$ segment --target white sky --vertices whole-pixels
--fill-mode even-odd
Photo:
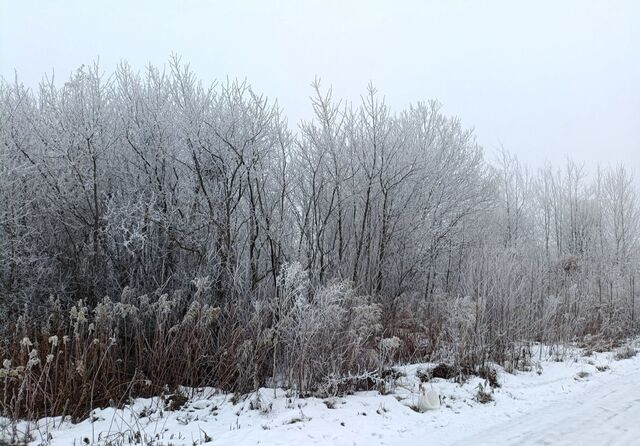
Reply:
[[[536,168],[546,160],[561,164],[567,156],[585,161],[587,165],[623,163],[640,174],[640,1],[404,1],[346,0],[304,1],[142,1],[0,0],[0,75],[12,81],[15,69],[25,85],[35,86],[44,73],[54,70],[59,81],[66,80],[72,70],[99,57],[102,68],[109,73],[121,58],[140,70],[149,62],[163,66],[172,52],[179,53],[205,82],[230,76],[246,78],[257,90],[278,100],[292,124],[311,115],[309,83],[318,75],[325,86],[332,85],[336,96],[357,101],[371,79],[396,112],[411,102],[434,98],[442,101],[446,113],[459,116],[466,126],[472,127],[490,157],[500,144]]]

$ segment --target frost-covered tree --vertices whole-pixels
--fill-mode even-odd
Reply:
[[[27,358],[15,333],[40,336],[44,347],[52,334],[74,338],[70,362],[107,357],[112,371],[100,373],[100,362],[81,364],[100,377],[104,401],[112,397],[108,385],[154,380],[170,383],[212,384],[243,391],[268,383],[288,385],[305,392],[345,390],[355,378],[368,380],[394,358],[439,358],[466,367],[481,366],[486,360],[519,361],[529,341],[564,342],[588,335],[612,341],[638,331],[636,287],[639,265],[639,196],[633,174],[623,166],[589,173],[578,161],[531,171],[505,150],[491,163],[471,132],[455,117],[446,116],[437,102],[420,102],[395,113],[371,84],[357,103],[342,102],[316,81],[311,85],[313,117],[291,130],[277,103],[256,92],[247,82],[231,80],[206,86],[176,57],[164,68],[149,67],[139,73],[123,62],[110,76],[95,65],[79,67],[64,84],[45,78],[35,92],[16,82],[0,82],[0,316],[17,323],[4,325],[0,353],[17,361]],[[59,378],[57,393],[40,398],[62,408],[71,384],[83,386],[70,363],[55,363],[47,372]],[[190,368],[162,367],[183,354]],[[100,355],[91,349],[91,330],[99,330]]]

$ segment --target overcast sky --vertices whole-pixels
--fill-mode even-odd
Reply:
[[[304,1],[142,1],[0,0],[0,75],[12,81],[15,69],[24,84],[35,87],[44,73],[55,71],[58,81],[66,80],[72,70],[99,57],[103,69],[108,73],[123,58],[141,70],[148,62],[163,66],[171,53],[179,53],[205,82],[230,76],[246,78],[257,90],[278,99],[292,125],[311,114],[309,84],[316,75],[340,97],[357,101],[371,79],[396,111],[418,100],[439,99],[446,113],[459,116],[466,126],[475,128],[477,137],[491,158],[500,144],[536,168],[546,160],[560,164],[567,157],[585,161],[587,165],[623,163],[640,172],[640,1],[373,1]]]

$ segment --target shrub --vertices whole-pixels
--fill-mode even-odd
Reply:
[[[616,360],[620,360],[627,359],[634,357],[637,353],[636,349],[629,345],[620,348],[615,351],[614,357]]]
[[[492,391],[487,389],[488,388],[484,386],[480,383],[477,388],[476,396],[475,397],[476,401],[477,401],[482,404],[486,404],[494,400]]]
[[[431,370],[430,374],[432,378],[452,379],[459,375],[459,370],[449,365],[441,363],[435,367]]]

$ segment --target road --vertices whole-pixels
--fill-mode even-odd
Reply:
[[[640,445],[640,367],[612,373],[596,387],[581,393],[568,395],[563,399],[544,407],[538,408],[529,413],[520,414],[516,417],[485,430],[476,433],[459,441],[455,445],[573,445]]]

